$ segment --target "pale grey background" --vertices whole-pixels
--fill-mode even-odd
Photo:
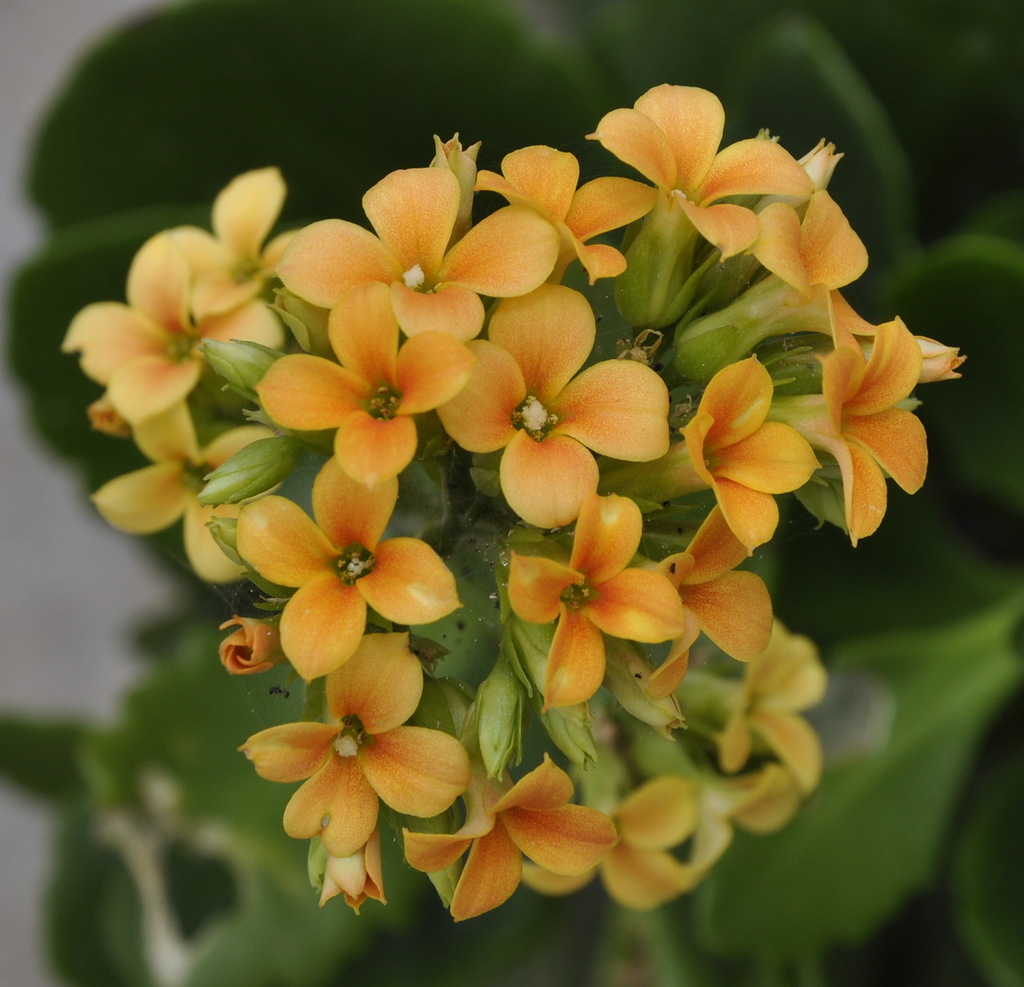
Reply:
[[[166,588],[127,536],[119,535],[94,516],[77,479],[33,439],[27,428],[21,396],[6,367],[0,370],[0,634],[0,711],[32,714],[57,712],[101,722],[110,717],[136,670],[127,645],[127,630],[139,614],[159,611]],[[80,51],[101,32],[125,16],[152,6],[149,0],[0,0],[0,267],[5,314],[7,283],[12,268],[39,243],[39,228],[20,188],[34,124]],[[49,811],[0,784],[0,987],[49,987],[57,983],[41,955],[41,894],[47,878],[52,825]]]

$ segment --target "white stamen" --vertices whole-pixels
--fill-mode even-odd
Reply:
[[[527,397],[521,408],[523,427],[529,432],[538,433],[549,423],[550,417],[547,411],[537,398],[531,395]]]
[[[367,560],[357,559],[351,559],[345,567],[345,571],[353,578],[358,578],[368,570],[369,566]]]
[[[419,263],[415,265],[402,274],[402,279],[405,285],[412,289],[417,289],[425,282],[425,275]]]
[[[343,757],[351,757],[356,755],[358,750],[358,746],[354,738],[345,733],[334,740],[334,747],[337,753]]]

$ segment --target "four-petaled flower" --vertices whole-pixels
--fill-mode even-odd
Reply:
[[[413,868],[432,874],[451,866],[469,849],[469,856],[458,880],[450,905],[451,916],[459,922],[498,907],[514,893],[521,879],[524,855],[554,873],[575,876],[589,871],[616,842],[615,828],[606,815],[594,809],[569,803],[574,790],[570,779],[545,753],[543,763],[514,784],[493,782],[477,772],[466,794],[467,818],[461,829],[452,834],[403,831],[406,859]]]
[[[455,738],[440,730],[403,725],[417,709],[423,689],[423,673],[418,659],[408,648],[408,634],[368,634],[347,662],[327,676],[325,690],[330,722],[300,722],[271,727],[252,736],[240,747],[261,777],[277,782],[305,781],[290,798],[284,813],[284,829],[292,838],[307,839],[318,835],[331,857],[346,858],[364,849],[377,827],[380,800],[398,813],[429,818],[447,809],[471,782],[469,755]]]
[[[323,220],[306,227],[295,236],[278,266],[277,274],[292,292],[317,305],[330,309],[357,285],[374,280],[390,286],[392,304],[401,328],[410,336],[427,331],[445,332],[463,342],[477,336],[484,322],[484,308],[479,296],[502,297],[523,295],[546,281],[558,255],[558,235],[552,226],[533,210],[523,206],[506,206],[479,222],[454,244],[450,243],[459,213],[461,194],[458,178],[447,167],[393,171],[363,196],[363,208],[377,235],[344,220]]]
[[[438,414],[451,437],[467,451],[485,453],[503,449],[499,471],[502,492],[513,509],[525,522],[550,529],[570,523],[578,516],[584,498],[598,489],[598,469],[593,452],[633,462],[655,459],[668,449],[668,390],[658,374],[640,363],[624,360],[601,361],[576,375],[592,350],[596,333],[593,313],[585,297],[567,287],[549,284],[522,298],[503,300],[490,321],[489,338],[468,344],[478,360],[466,385],[455,398],[438,408]]]
[[[353,289],[332,310],[329,319],[330,342],[341,365],[316,355],[292,354],[274,362],[257,388],[262,405],[271,418],[287,428],[310,430],[337,428],[333,446],[338,463],[348,475],[370,487],[396,476],[412,461],[417,445],[417,429],[412,416],[432,409],[455,396],[467,381],[476,358],[465,346],[445,333],[428,331],[409,339],[399,348],[399,327],[393,312],[387,286],[373,281]]]
[[[279,585],[298,588],[283,608],[280,624],[282,648],[298,672],[308,681],[334,670],[354,654],[365,632],[368,605],[385,618],[408,626],[436,621],[460,606],[453,576],[433,549],[421,540],[402,536],[380,541],[398,499],[398,480],[392,479],[370,488],[348,477],[333,458],[326,463],[314,482],[311,498],[315,522],[294,502],[273,494],[241,508],[236,540],[240,555],[261,575]]]
[[[602,634],[653,644],[681,636],[686,624],[681,601],[671,582],[661,573],[648,569],[627,567],[639,548],[644,523],[638,506],[626,497],[590,495],[585,499],[575,531],[572,552],[568,565],[547,557],[512,554],[508,585],[509,602],[514,612],[524,620],[540,625],[558,619],[550,650],[544,688],[545,709],[587,701],[600,687],[604,676],[606,657]]]

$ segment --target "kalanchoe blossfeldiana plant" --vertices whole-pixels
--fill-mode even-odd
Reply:
[[[184,521],[188,559],[204,580],[248,579],[254,609],[226,618],[220,658],[228,674],[253,675],[289,663],[308,700],[302,721],[261,728],[240,746],[264,779],[296,785],[283,818],[287,835],[310,842],[310,873],[322,904],[339,895],[353,908],[386,900],[382,829],[399,835],[409,865],[428,874],[456,921],[499,907],[522,882],[544,893],[568,893],[598,873],[612,898],[630,908],[651,909],[695,888],[728,849],[735,827],[766,833],[787,823],[819,782],[822,746],[804,713],[823,697],[827,676],[813,643],[773,622],[770,586],[748,563],[770,549],[780,521],[778,498],[789,494],[859,542],[882,524],[889,477],[911,494],[924,482],[928,453],[913,391],[922,383],[955,378],[963,356],[892,319],[876,327],[857,315],[840,292],[865,272],[867,252],[826,186],[841,156],[825,141],[799,159],[764,132],[721,148],[724,108],[705,90],[663,84],[602,118],[590,137],[647,181],[601,175],[581,185],[575,156],[540,144],[507,153],[497,170],[476,170],[481,146],[437,139],[432,164],[386,174],[362,199],[371,228],[331,217],[267,241],[284,199],[283,178],[271,168],[237,177],[216,199],[212,234],[188,226],[145,242],[128,272],[127,301],[91,304],[73,320],[64,344],[101,387],[90,417],[108,435],[131,435],[151,464],[101,486],[93,500],[110,523],[139,534]],[[461,682],[445,673],[441,622],[468,606],[467,622],[489,630],[459,648]],[[620,316],[599,324],[589,292],[595,284],[616,297]],[[492,199],[487,217],[473,222],[476,191]],[[545,751],[523,766],[525,749]]]

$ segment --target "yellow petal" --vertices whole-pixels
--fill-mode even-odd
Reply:
[[[229,245],[237,256],[254,259],[260,257],[260,249],[280,213],[287,192],[279,169],[271,167],[247,172],[234,178],[216,197],[212,213],[212,226],[218,237]]]
[[[85,306],[73,319],[61,347],[63,352],[80,352],[82,371],[92,379],[104,385],[108,383],[115,371],[125,364],[145,356],[163,356],[171,337],[166,331],[140,312],[119,303],[104,303]]]
[[[369,605],[386,618],[407,625],[427,624],[446,616],[462,605],[458,597],[454,577],[434,550],[422,540],[404,537],[385,540],[376,549],[376,567],[355,584]]]
[[[238,516],[237,545],[240,555],[267,579],[285,586],[300,586],[324,571],[332,573],[337,550],[297,504],[282,497],[271,495],[244,506]]]
[[[362,746],[358,756],[366,778],[382,800],[397,812],[427,818],[444,811],[465,791],[471,776],[469,757],[460,743],[453,737],[441,731],[405,725],[374,737],[373,743]]]
[[[355,653],[362,639],[366,624],[366,604],[356,588],[344,585],[334,572],[324,572],[302,585],[283,608],[280,624],[281,642],[283,650],[297,671],[307,682],[332,672]]]
[[[207,506],[199,504],[191,497],[184,513],[183,533],[185,552],[191,566],[198,576],[206,582],[217,584],[232,582],[245,576],[245,569],[227,556],[213,537],[208,524],[214,517],[229,518],[237,517],[238,507],[234,505]]]
[[[593,454],[572,437],[555,433],[537,443],[524,431],[516,432],[506,447],[498,470],[502,491],[512,510],[528,523],[543,528],[556,528],[576,520],[586,495],[596,491],[600,474]]]
[[[188,306],[189,273],[185,257],[169,233],[160,233],[146,241],[136,254],[129,270],[126,291],[128,305],[144,314],[156,324],[173,334],[181,333],[189,327]]]
[[[324,358],[305,354],[293,354],[275,361],[257,386],[257,392],[264,409],[273,420],[284,427],[311,431],[336,427],[359,408],[370,390],[366,382],[348,370]]]
[[[418,659],[408,647],[409,633],[365,634],[351,658],[329,676],[326,685],[327,704],[337,721],[351,714],[357,716],[367,734],[374,735],[391,730],[405,722],[413,713],[420,700],[423,687],[423,672]]]
[[[249,341],[273,348],[280,348],[284,342],[284,333],[280,322],[272,310],[260,299],[254,299],[227,312],[223,312],[205,317],[197,327],[198,334],[203,337],[226,342],[237,340]]]
[[[578,160],[571,154],[547,146],[537,145],[513,151],[502,159],[502,172],[505,178],[521,193],[528,197],[537,209],[549,220],[564,220],[575,193],[579,175]]]
[[[133,534],[148,534],[165,529],[180,519],[191,496],[183,484],[182,464],[175,462],[163,462],[135,471],[109,481],[90,496],[99,513],[113,526]]]
[[[692,780],[676,775],[661,775],[646,782],[636,789],[618,806],[613,815],[622,836],[631,846],[646,850],[661,850],[677,845],[690,836],[697,824],[696,784]]]
[[[398,483],[394,477],[381,481],[372,488],[346,474],[336,458],[332,458],[322,467],[313,484],[312,505],[317,522],[328,539],[340,550],[356,543],[373,552],[391,517],[398,497]]]
[[[792,773],[800,786],[806,792],[813,790],[820,780],[822,768],[822,751],[819,736],[804,718],[790,714],[773,713],[758,709],[750,717],[751,726]]]
[[[258,775],[267,780],[278,782],[292,782],[308,778],[320,768],[330,753],[330,745],[337,733],[337,727],[326,724],[311,722],[299,722],[270,727],[251,736],[239,749],[253,764]]]
[[[600,871],[603,883],[610,896],[622,906],[639,910],[649,910],[674,899],[689,889],[691,884],[684,868],[672,855],[664,851],[643,850],[621,842],[609,852],[602,862]]]
[[[121,365],[110,379],[107,392],[110,402],[123,417],[133,425],[167,410],[186,399],[198,382],[201,370],[199,359],[188,358],[177,363],[163,354],[141,357]]]

